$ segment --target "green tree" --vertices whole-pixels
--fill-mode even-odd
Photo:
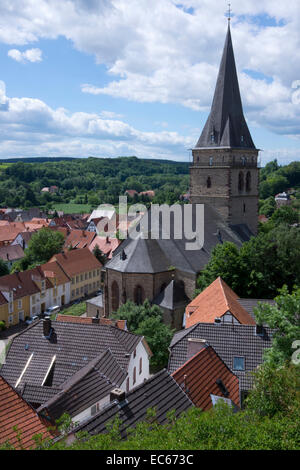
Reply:
[[[25,251],[25,258],[31,265],[37,263],[42,264],[48,261],[55,254],[59,253],[62,249],[64,242],[64,238],[62,233],[58,231],[53,231],[47,228],[43,228],[34,234],[31,238],[29,242],[28,247]]]
[[[275,305],[266,304],[260,304],[255,310],[256,321],[260,324],[267,324],[270,328],[274,329],[272,347],[266,354],[266,360],[272,364],[279,366],[284,364],[286,361],[290,361],[294,352],[293,345],[294,342],[300,340],[300,288],[295,289],[290,295],[287,286],[285,286],[280,290],[280,294],[275,299]]]
[[[107,261],[107,255],[103,253],[101,249],[99,248],[97,244],[96,245],[93,251],[94,256],[95,256],[102,265],[106,265],[105,264]]]
[[[3,276],[9,274],[9,270],[7,265],[0,257],[0,276]]]
[[[254,374],[255,377],[253,389],[246,400],[246,404],[247,410],[252,411],[262,416],[268,416],[272,418],[279,413],[285,415],[293,413],[293,411],[300,408],[300,370],[297,366],[290,364],[277,368],[268,363],[261,366],[258,371]]]
[[[162,312],[160,308],[156,305],[151,305],[147,299],[142,305],[137,305],[130,301],[127,302],[120,307],[117,312],[112,315],[115,319],[122,319],[127,321],[127,327],[129,331],[144,336],[153,354],[150,364],[153,369],[158,369],[167,365],[168,357],[168,347],[175,331],[163,323]]]

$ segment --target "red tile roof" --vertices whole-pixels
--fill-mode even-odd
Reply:
[[[176,381],[186,392],[195,405],[203,410],[207,410],[212,407],[211,394],[230,399],[235,405],[240,406],[239,381],[238,377],[233,374],[211,346],[206,346],[190,359],[181,367],[171,374]],[[221,380],[229,393],[227,396],[224,395],[215,381]]]
[[[113,253],[120,244],[122,242],[116,238],[106,237],[100,236],[96,236],[88,248],[92,253],[95,248],[97,244],[99,248],[105,255],[106,255],[108,259],[112,258]]]
[[[240,324],[251,325],[255,325],[255,321],[245,309],[240,304],[237,299],[239,298],[229,286],[219,277],[201,293],[194,299],[190,303],[186,308],[186,329],[198,323],[214,323],[215,319],[221,317],[228,312],[232,314]]]
[[[32,449],[36,447],[33,437],[38,434],[43,436],[43,438],[52,438],[51,434],[48,430],[49,426],[36,412],[0,375],[0,445],[8,443],[16,449]],[[17,431],[12,428],[17,427]],[[21,436],[18,438],[17,432]]]
[[[52,257],[50,261],[57,261],[60,266],[69,277],[73,277],[75,275],[86,272],[101,268],[102,265],[97,259],[89,250],[88,248],[83,248],[74,250],[66,251],[63,253],[57,254]]]
[[[13,241],[18,234],[18,233],[26,230],[24,223],[20,222],[15,222],[11,223],[7,224],[9,225],[4,225],[1,227],[0,234],[0,242],[5,242]]]
[[[87,317],[77,316],[58,314],[56,317],[56,321],[58,321],[70,323],[91,324],[93,323],[93,318],[91,317]],[[107,318],[102,318],[99,318],[99,320],[100,325],[117,326],[119,329],[126,330],[126,320],[114,320]]]
[[[70,246],[77,249],[88,247],[96,236],[95,232],[91,232],[83,230],[72,230],[66,239],[64,247],[67,248]]]
[[[35,281],[36,280],[45,279],[44,275],[39,266],[35,268],[27,271],[12,274],[0,277],[0,291],[13,291],[13,295],[14,299],[19,299],[29,295],[33,295],[41,291]],[[46,288],[51,288],[52,286],[49,280],[46,278]],[[5,301],[0,297],[0,306],[8,301],[3,297]]]
[[[56,261],[52,261],[54,262],[49,262],[42,265],[40,267],[45,276],[53,280],[53,282],[55,278],[57,285],[59,285],[64,284],[70,282],[70,279]]]
[[[13,261],[21,259],[25,256],[24,252],[21,246],[19,245],[9,245],[0,248],[0,258],[5,261]]]

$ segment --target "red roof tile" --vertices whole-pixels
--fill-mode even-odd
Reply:
[[[214,323],[216,318],[220,318],[228,312],[232,314],[240,324],[251,325],[255,325],[255,321],[246,310],[242,307],[238,301],[238,297],[230,287],[219,277],[199,295],[189,303],[186,309],[186,329],[198,323]]]
[[[101,268],[102,265],[97,259],[89,250],[88,248],[83,248],[74,250],[66,251],[63,253],[57,254],[52,257],[50,261],[57,261],[66,274],[70,277],[85,272]]]
[[[47,427],[50,427],[22,397],[0,376],[0,444],[8,443],[16,449],[32,449],[36,447],[33,437],[38,434],[43,436],[43,438],[50,438],[52,437]],[[16,426],[17,430],[12,429]],[[20,434],[19,439],[17,434]]]
[[[66,248],[70,247],[78,249],[88,247],[96,236],[95,232],[93,232],[82,230],[72,230],[66,239],[64,247]]]
[[[181,367],[171,374],[176,381],[186,392],[195,405],[203,410],[207,410],[212,407],[211,394],[230,399],[235,405],[240,406],[239,382],[238,377],[232,373],[211,346],[206,346],[190,359]],[[229,393],[225,397],[216,381],[221,380]]]
[[[108,259],[112,258],[113,253],[120,244],[122,242],[116,238],[97,236],[96,236],[88,248],[92,253],[95,248],[97,244],[99,248],[105,255],[106,255]]]
[[[70,323],[91,324],[93,323],[93,318],[91,317],[87,317],[77,316],[58,314],[56,317],[56,321],[58,321]],[[126,330],[126,320],[114,320],[107,318],[102,318],[99,318],[99,320],[100,325],[117,326],[119,329]]]

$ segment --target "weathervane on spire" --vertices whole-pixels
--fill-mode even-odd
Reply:
[[[232,13],[231,7],[231,3],[229,3],[228,6],[229,7],[228,10],[228,21],[230,24],[231,18],[231,11]]]

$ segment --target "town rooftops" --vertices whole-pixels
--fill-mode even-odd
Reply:
[[[170,352],[168,369],[171,373],[175,371],[184,364],[190,357],[188,351],[189,339],[201,339],[214,348],[216,352],[224,362],[229,369],[239,378],[240,384],[240,390],[248,390],[252,387],[253,379],[251,374],[263,361],[264,352],[272,346],[272,329],[265,327],[261,332],[256,326],[248,325],[241,325],[206,323],[199,323],[187,329],[180,331],[174,335],[173,339],[170,345]]]
[[[102,265],[92,253],[90,252],[88,248],[82,248],[82,249],[66,251],[62,253],[57,254],[52,257],[50,261],[57,261],[58,263],[68,276],[73,277],[74,275],[89,271],[96,269],[101,269]]]
[[[115,320],[107,318],[101,317],[99,318],[87,317],[68,315],[58,314],[56,317],[56,321],[66,322],[70,323],[89,324],[96,324],[112,326],[119,328],[123,330],[127,330],[126,324],[126,320]]]
[[[9,245],[4,247],[0,247],[0,257],[4,262],[13,261],[11,262],[21,259],[25,256],[24,252],[21,246],[19,245]]]
[[[38,412],[47,416],[55,420],[59,418],[63,413],[67,413],[73,417],[107,396],[113,389],[121,386],[126,378],[128,372],[121,368],[109,349],[97,356],[60,386],[61,390],[51,397],[38,408]]]
[[[144,339],[142,337],[115,327],[101,324],[88,324],[53,321],[47,331],[47,338],[44,330],[47,320],[41,320],[34,323],[14,338],[12,342],[6,358],[6,363],[2,366],[1,373],[6,380],[14,387],[21,387],[26,383],[33,385],[41,386],[42,384],[57,388],[90,362],[108,349],[122,369],[127,370],[131,354],[137,346]]]
[[[186,310],[185,320],[187,328],[197,323],[213,323],[216,318],[221,318],[229,312],[240,324],[256,325],[253,318],[243,307],[238,301],[238,297],[230,287],[219,277],[194,299],[187,305]]]
[[[84,431],[94,435],[106,432],[108,423],[118,415],[121,421],[119,430],[122,438],[126,438],[130,428],[134,428],[138,423],[146,419],[148,409],[156,409],[156,415],[155,420],[160,424],[164,424],[168,423],[167,414],[170,410],[175,410],[175,416],[178,417],[182,412],[186,411],[193,406],[192,402],[166,370],[162,370],[152,377],[126,394],[125,399],[120,402],[118,400],[114,401],[93,417],[84,422],[72,431],[72,436],[80,431]]]
[[[171,375],[186,393],[195,405],[203,410],[210,409],[213,405],[211,394],[229,399],[236,405],[240,407],[239,381],[236,375],[234,375],[217,354],[212,347],[203,342],[200,344],[201,350],[199,351],[199,343],[193,344],[193,342],[188,342],[188,356],[191,355],[191,357],[188,361]],[[193,351],[194,346],[198,352],[194,356]]]
[[[45,277],[49,278],[54,283],[55,281],[57,285],[59,285],[64,284],[70,282],[70,279],[56,261],[52,261],[44,264],[39,267],[42,271]]]
[[[43,438],[51,438],[52,436],[48,430],[49,424],[39,416],[35,410],[11,387],[1,375],[0,378],[0,445],[7,443],[14,447],[16,449],[34,449],[37,443],[33,440],[33,436],[38,435],[42,435]]]
[[[95,233],[84,230],[72,230],[66,239],[64,247],[67,248],[71,247],[74,248],[78,249],[82,248],[89,247],[92,241],[95,237]]]
[[[45,278],[43,273],[39,266],[35,268],[27,271],[21,272],[15,272],[15,273],[0,277],[0,292],[13,292],[13,299],[19,299],[26,296],[35,294],[40,292],[40,289],[36,283],[36,281],[45,280],[46,282],[46,288],[51,288],[52,286],[49,280]],[[5,298],[5,302],[2,302],[0,297],[0,304],[8,301]]]

